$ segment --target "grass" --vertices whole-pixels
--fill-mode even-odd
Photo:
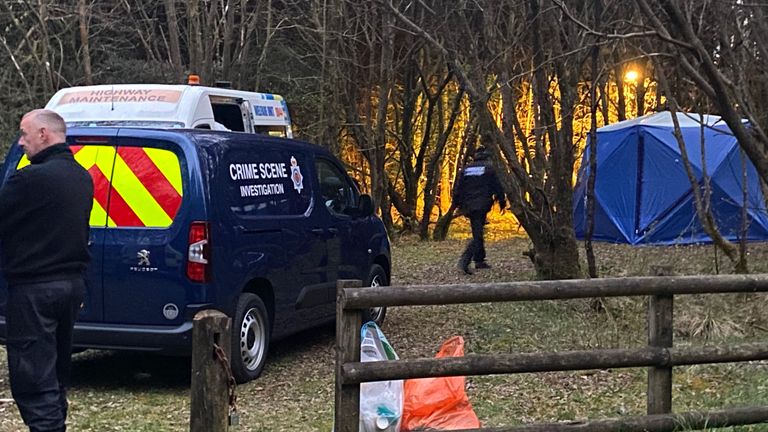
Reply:
[[[644,299],[607,298],[605,314],[593,312],[587,300],[390,308],[384,330],[401,358],[432,357],[443,340],[455,334],[465,337],[467,353],[519,352],[638,347],[646,344]],[[133,353],[89,351],[75,355],[71,395],[70,431],[188,431],[189,407],[190,360]],[[468,395],[483,425],[491,427],[530,423],[644,414],[646,374],[642,368],[553,373],[467,377]],[[326,326],[274,343],[262,378],[237,388],[241,431],[331,431],[333,411],[333,360],[334,326]],[[418,242],[409,237],[394,241],[394,284],[452,283],[527,280],[535,275],[529,260],[521,254],[530,245],[524,237],[491,240],[486,247],[493,269],[465,277],[454,267],[467,235],[460,232],[447,242]],[[684,345],[765,340],[768,321],[764,313],[768,300],[764,295],[680,296],[675,303],[675,344]],[[758,363],[681,367],[674,370],[673,406],[676,411],[768,404],[768,363]],[[601,276],[647,275],[652,265],[673,263],[676,274],[709,274],[729,268],[720,255],[717,263],[711,246],[634,248],[614,245],[596,245]],[[0,432],[24,430],[15,405],[0,403]],[[768,271],[768,245],[750,245],[750,262],[755,273]],[[10,398],[4,352],[0,354],[0,398]],[[734,431],[768,431],[764,425],[728,429]]]

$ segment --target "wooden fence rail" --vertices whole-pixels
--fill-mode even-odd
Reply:
[[[633,431],[670,432],[674,430],[732,426],[768,422],[768,407],[752,407],[709,412],[671,413],[672,367],[684,365],[768,360],[768,343],[673,348],[672,339],[674,295],[761,292],[768,292],[768,275],[726,275],[721,276],[647,277],[452,285],[433,285],[398,287],[361,287],[361,281],[339,281],[337,294],[335,432],[357,432],[359,419],[360,383],[374,381],[432,377],[524,373],[613,368],[648,367],[647,416],[572,423],[542,424],[512,427],[478,429],[474,431]],[[470,355],[460,358],[409,359],[364,363],[360,362],[360,334],[362,310],[373,307],[463,304],[468,303],[552,300],[620,296],[650,296],[648,312],[649,345],[643,348],[485,355]]]

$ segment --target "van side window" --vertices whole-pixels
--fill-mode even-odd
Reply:
[[[255,133],[265,135],[277,137],[286,137],[287,135],[285,126],[275,126],[255,125],[254,128]]]
[[[318,181],[320,188],[320,192],[322,201],[332,214],[347,214],[348,210],[354,207],[355,203],[355,193],[346,176],[336,165],[327,160],[321,159],[317,159],[317,165]]]
[[[245,132],[246,128],[243,119],[244,114],[241,106],[236,98],[209,95],[215,123],[222,125],[221,129],[213,127],[213,129]],[[238,100],[242,103],[242,98]]]

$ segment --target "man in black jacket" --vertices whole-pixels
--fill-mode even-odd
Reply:
[[[10,176],[0,191],[0,250],[3,274],[8,283],[8,295],[6,308],[8,364],[11,390],[24,422],[32,432],[65,431],[68,405],[66,395],[70,371],[73,326],[84,297],[85,287],[84,275],[90,258],[88,247],[89,235],[89,217],[93,200],[93,182],[88,172],[77,163],[65,142],[66,126],[60,115],[48,110],[33,110],[21,119],[19,145],[31,163]]]
[[[469,267],[470,262],[474,259],[476,269],[486,269],[491,267],[485,261],[486,255],[484,245],[484,229],[487,214],[492,207],[494,200],[498,202],[502,211],[506,208],[506,201],[502,186],[489,159],[489,155],[485,147],[481,146],[476,150],[473,162],[467,165],[458,177],[453,199],[457,205],[461,214],[466,215],[470,221],[473,239],[467,246],[458,263],[459,268],[466,274],[472,273]]]

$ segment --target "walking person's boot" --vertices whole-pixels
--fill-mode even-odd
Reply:
[[[469,267],[471,260],[471,246],[467,248],[467,249],[458,260],[458,267],[464,274],[469,275],[473,274]]]
[[[470,270],[469,265],[470,261],[462,258],[460,258],[458,262],[458,267],[464,274],[469,275],[470,275],[474,273]]]

